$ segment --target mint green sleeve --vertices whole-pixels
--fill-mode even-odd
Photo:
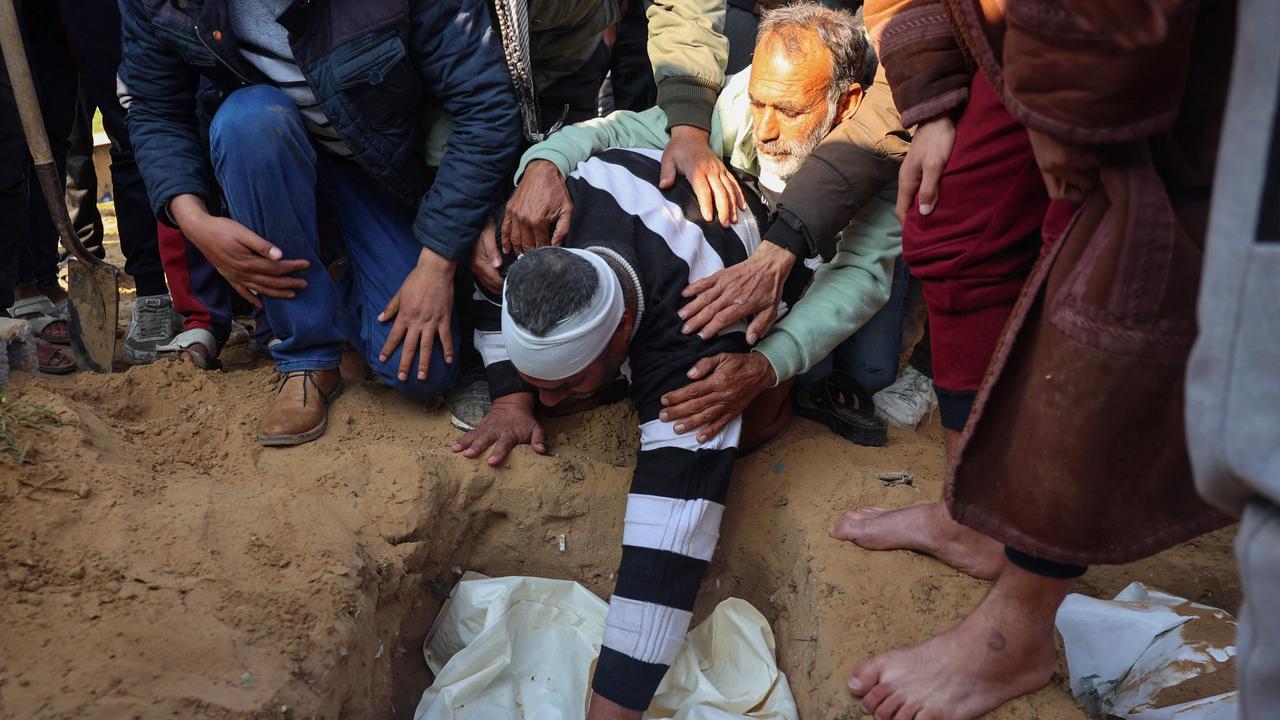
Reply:
[[[901,226],[894,212],[898,185],[892,182],[867,203],[840,235],[833,258],[818,268],[808,289],[786,316],[776,323],[755,348],[769,360],[780,383],[806,372],[832,352],[836,346],[861,328],[887,301],[890,295],[893,266],[901,254]]]
[[[661,108],[655,107],[642,112],[618,111],[602,118],[596,118],[562,128],[544,141],[531,147],[522,156],[515,178],[517,185],[529,162],[536,160],[551,161],[565,177],[580,163],[585,161],[595,154],[611,148],[637,148],[664,149],[669,139],[666,117]]]
[[[669,138],[666,115],[658,106],[641,112],[617,111],[603,118],[596,118],[562,128],[544,141],[529,148],[521,158],[515,177],[515,185],[519,183],[528,164],[535,160],[546,160],[556,165],[562,176],[567,176],[578,164],[587,160],[594,154],[613,148],[635,148],[661,150],[665,148]],[[726,155],[736,137],[731,138],[727,146],[718,107],[713,115],[710,144],[719,154]]]

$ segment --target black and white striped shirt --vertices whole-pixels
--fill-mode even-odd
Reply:
[[[718,435],[700,444],[695,433],[677,434],[672,424],[658,419],[661,395],[690,383],[685,372],[699,359],[723,352],[748,351],[741,323],[708,340],[682,333],[677,311],[689,301],[680,294],[688,284],[747,258],[760,242],[755,219],[748,213],[731,229],[703,221],[692,188],[682,179],[671,190],[659,191],[660,152],[651,150],[608,150],[582,163],[565,181],[575,209],[565,246],[603,252],[626,264],[638,283],[641,313],[628,351],[632,397],[640,419],[641,443],[625,515],[622,556],[593,687],[601,695],[627,708],[646,709],[686,634],[699,586],[715,549],[742,423],[736,418]],[[497,304],[479,294],[476,346],[483,355],[495,396],[522,388],[502,344]],[[812,273],[802,265],[797,265],[799,275]],[[803,288],[804,283],[788,282],[788,287]]]
[[[230,4],[232,21],[242,56],[269,79],[273,85],[285,92],[298,107],[308,131],[317,145],[340,157],[351,157],[351,153],[321,108],[313,91],[293,57],[286,29],[277,22],[279,15],[290,6],[293,0],[232,0]]]

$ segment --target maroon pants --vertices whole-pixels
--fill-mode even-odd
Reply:
[[[943,426],[962,430],[973,396],[980,386],[1004,325],[1042,249],[1043,237],[1059,235],[1069,217],[1069,206],[1050,213],[1051,204],[1033,154],[1027,131],[1008,111],[980,71],[973,78],[969,102],[957,122],[955,145],[941,178],[938,201],[932,213],[923,217],[914,202],[903,227],[903,254],[913,276],[920,281],[929,316],[934,385],[938,391]]]

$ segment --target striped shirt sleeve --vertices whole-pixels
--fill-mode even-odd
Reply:
[[[696,441],[696,433],[676,434],[671,423],[655,419],[641,424],[641,446],[625,512],[622,557],[606,623],[603,645],[593,684],[594,691],[623,707],[638,710],[647,708],[689,629],[697,593],[715,550],[741,428],[740,418],[703,444]]]

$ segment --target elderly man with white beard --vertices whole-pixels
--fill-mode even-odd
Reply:
[[[822,363],[847,339],[838,356],[868,333],[859,332],[888,301],[901,248],[901,226],[894,213],[897,183],[890,179],[854,203],[833,196],[831,203],[849,208],[833,228],[844,226],[833,245],[824,238],[787,237],[787,224],[776,218],[749,260],[688,285],[683,294],[689,301],[679,312],[685,331],[709,338],[745,320],[750,352],[725,353],[702,359],[688,375],[696,382],[664,398],[665,416],[702,438],[713,437],[766,389],[781,385]],[[744,191],[755,194],[774,212],[792,177],[833,129],[856,127],[847,154],[883,155],[882,139],[898,121],[889,91],[877,82],[870,90],[859,85],[869,49],[862,24],[851,14],[813,3],[799,3],[767,12],[762,22],[751,67],[729,79],[716,104],[710,144],[733,171]],[[545,243],[560,244],[568,232],[573,206],[563,179],[582,162],[610,148],[663,149],[668,139],[668,119],[659,107],[638,113],[622,112],[567,127],[524,153],[517,177],[519,184],[507,207],[501,234],[504,250],[519,253]],[[872,417],[867,396],[855,413],[842,405],[859,401],[823,382],[822,398],[808,405],[825,414],[816,418],[855,443],[884,444],[884,424]],[[790,313],[776,321],[784,284],[797,261],[817,268],[812,283]],[[901,318],[875,318],[890,337],[866,344],[888,347],[885,385],[895,378]],[[471,457],[498,441],[492,429],[479,428],[461,441]],[[858,172],[851,161],[832,168],[832,174]],[[852,177],[848,187],[873,187]],[[800,397],[796,412],[809,415]]]

